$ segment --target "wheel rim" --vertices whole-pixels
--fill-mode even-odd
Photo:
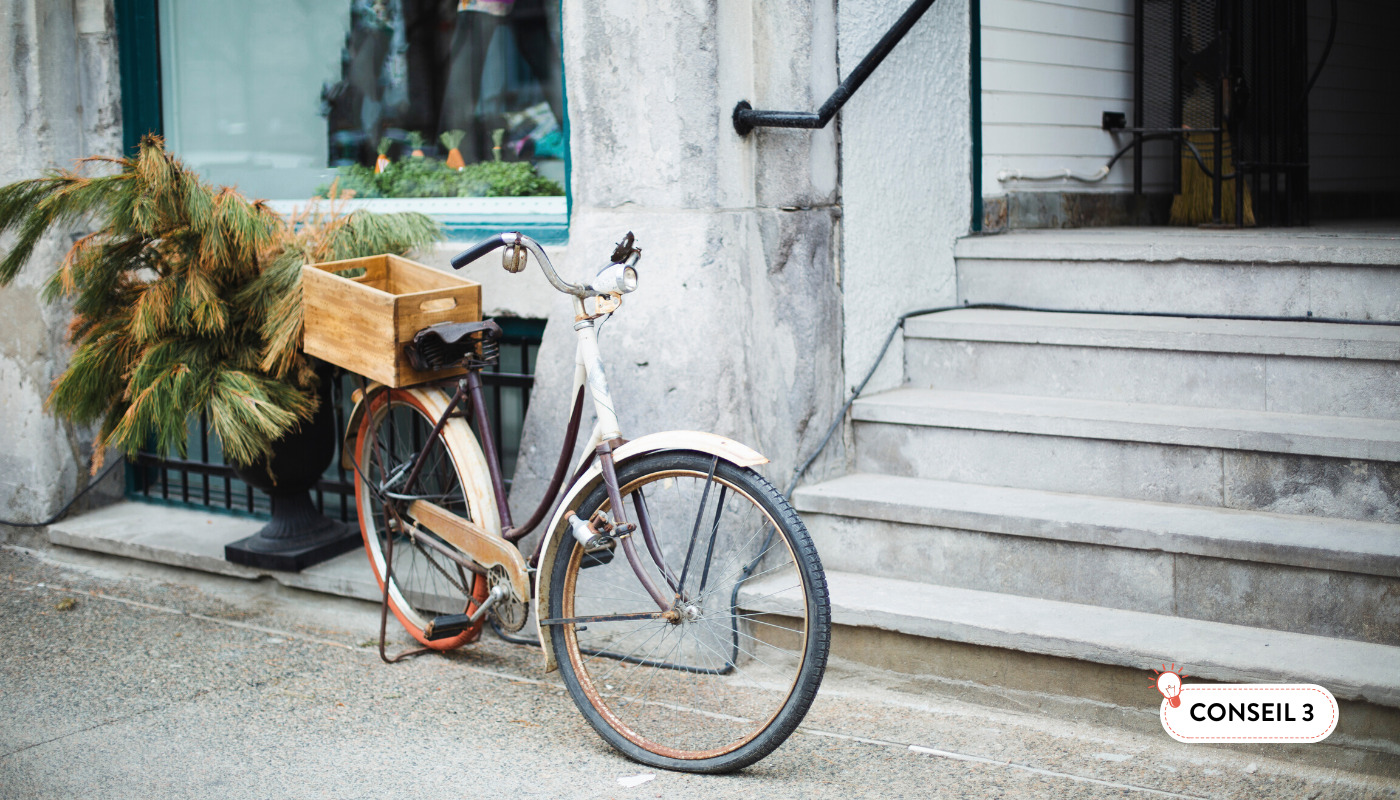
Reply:
[[[792,697],[806,658],[805,644],[812,617],[791,543],[779,532],[769,511],[733,482],[716,474],[689,566],[678,624],[663,620],[627,621],[564,625],[568,658],[584,695],[606,724],[633,745],[668,758],[688,760],[715,758],[742,748],[770,727]],[[621,487],[629,521],[636,522],[637,492],[640,488],[666,564],[684,564],[707,474],[690,469],[672,469],[641,476]],[[655,605],[642,590],[620,548],[610,564],[582,569],[583,549],[574,546],[566,572],[562,609],[564,617],[655,610]],[[802,596],[802,618],[774,618],[730,605],[745,585],[786,572],[792,577],[782,585]],[[671,587],[650,557],[638,530],[637,549],[657,585],[666,591]],[[713,524],[722,488],[724,506],[719,526]],[[763,557],[746,579],[742,570],[759,555]],[[766,552],[758,552],[768,531],[774,532]],[[713,535],[716,547],[707,560],[708,539]]]
[[[485,596],[484,581],[415,538],[423,537],[440,540],[422,525],[414,525],[414,531],[394,530],[398,519],[414,523],[402,509],[407,503],[396,503],[396,513],[388,513],[378,489],[384,486],[386,475],[403,477],[412,454],[425,446],[429,450],[410,494],[431,501],[467,519],[472,518],[458,461],[440,436],[428,440],[435,421],[405,393],[390,391],[379,396],[364,416],[358,436],[356,487],[361,528],[370,562],[382,589],[392,530],[392,576],[388,589],[391,610],[410,634],[421,643],[436,649],[451,649],[476,637],[479,628],[446,639],[428,640],[422,631],[436,615],[465,613]],[[394,486],[401,494],[404,487]]]

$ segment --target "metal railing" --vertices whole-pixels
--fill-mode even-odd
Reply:
[[[859,63],[816,112],[755,110],[748,101],[740,101],[733,111],[732,120],[736,132],[744,137],[756,127],[774,127],[808,129],[821,129],[828,123],[933,4],[936,0],[915,0],[910,6]]]
[[[128,499],[219,511],[242,516],[265,518],[270,515],[270,497],[242,481],[225,460],[217,437],[213,435],[204,415],[191,419],[186,457],[143,451],[127,461],[127,493]],[[533,371],[544,324],[542,320],[499,319],[505,334],[500,343],[500,359],[492,369],[481,372],[488,415],[501,455],[504,475],[513,475],[525,417],[534,380]],[[345,522],[356,522],[353,474],[340,466],[339,448],[346,421],[353,405],[351,395],[355,386],[354,377],[338,370],[329,397],[334,409],[337,434],[337,454],[311,494],[320,512]]]

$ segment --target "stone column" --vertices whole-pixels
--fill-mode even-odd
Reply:
[[[573,280],[583,279],[605,264],[614,244],[630,229],[643,249],[639,288],[601,330],[601,348],[625,437],[673,429],[708,430],[745,442],[773,460],[761,471],[782,489],[796,464],[811,452],[841,403],[842,389],[836,132],[760,131],[744,139],[735,134],[729,116],[742,98],[762,107],[811,109],[836,86],[834,0],[687,0],[662,4],[633,0],[565,0],[563,31],[572,155],[572,209],[568,263]],[[517,517],[530,512],[554,466],[567,413],[575,341],[568,302],[561,296],[553,308],[540,356],[512,498]],[[841,464],[840,437],[816,469],[829,471]]]
[[[0,62],[0,184],[39,176],[46,169],[69,165],[73,159],[92,154],[118,155],[121,147],[119,84],[111,6],[108,0],[0,0],[0,35],[6,43]],[[43,405],[53,380],[61,374],[70,353],[64,336],[71,313],[65,305],[46,305],[40,297],[43,284],[64,255],[78,229],[54,232],[39,245],[29,265],[11,285],[0,290],[0,425],[0,519],[31,522],[47,518],[87,483],[92,431],[78,430],[46,413]],[[0,251],[9,248],[12,235],[0,240]]]

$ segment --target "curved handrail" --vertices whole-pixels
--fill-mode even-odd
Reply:
[[[820,129],[826,125],[932,5],[936,0],[915,0],[911,5],[859,63],[816,112],[755,110],[747,100],[739,101],[733,112],[732,119],[736,132],[744,137],[755,127],[777,127],[807,129]]]

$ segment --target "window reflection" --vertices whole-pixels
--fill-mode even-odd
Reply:
[[[169,146],[210,179],[260,197],[292,199],[323,191],[334,180],[362,197],[483,196],[562,193],[564,148],[558,0],[207,0],[167,0],[160,5],[163,103]]]

